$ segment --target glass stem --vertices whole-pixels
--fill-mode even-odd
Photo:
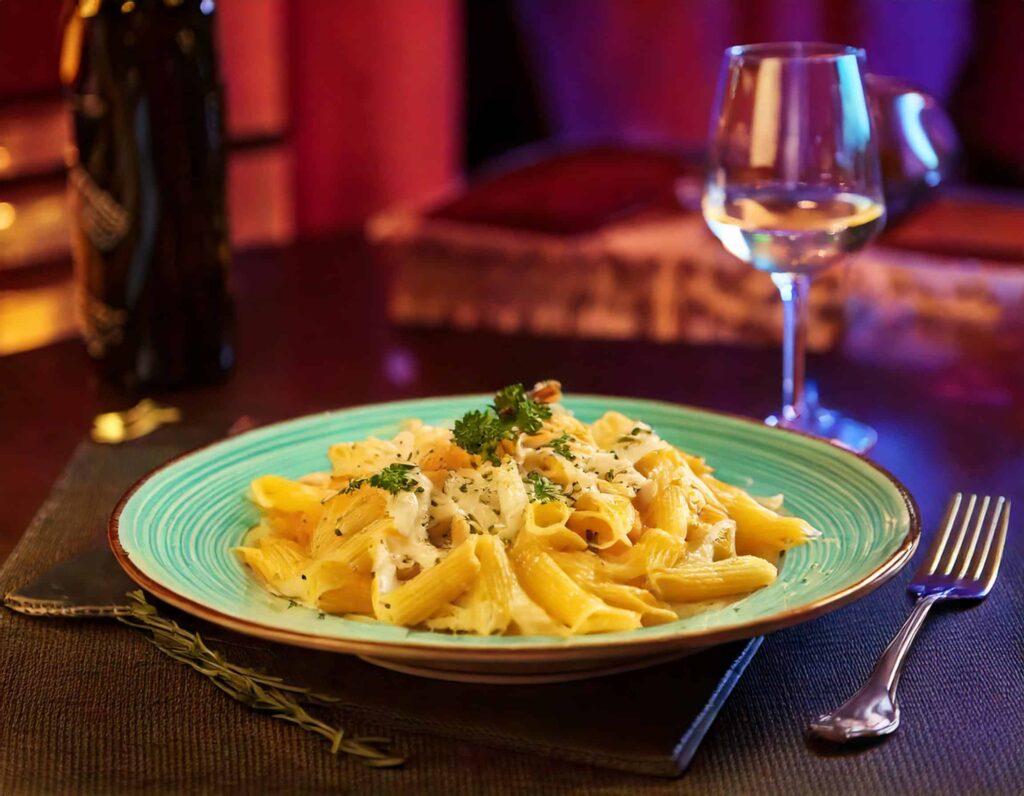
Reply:
[[[805,392],[805,354],[807,319],[807,309],[810,281],[810,276],[794,273],[773,273],[771,276],[781,295],[784,313],[783,350],[782,417],[789,423],[808,416]]]

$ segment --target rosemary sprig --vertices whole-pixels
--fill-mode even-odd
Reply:
[[[344,729],[332,726],[310,715],[301,703],[329,704],[338,700],[305,688],[289,684],[278,678],[230,663],[206,645],[199,634],[187,631],[172,620],[159,616],[155,607],[147,602],[142,591],[129,592],[130,613],[116,618],[126,625],[149,632],[149,639],[161,652],[207,676],[215,686],[236,700],[258,711],[297,725],[328,740],[332,754],[342,753],[358,757],[364,764],[374,767],[392,767],[401,765],[406,758],[387,753],[390,739],[375,737],[346,737]]]

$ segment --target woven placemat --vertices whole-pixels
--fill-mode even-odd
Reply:
[[[339,698],[338,705],[316,710],[361,730],[372,723],[393,737],[400,753],[405,734],[420,733],[537,754],[550,758],[650,775],[677,776],[685,770],[708,728],[760,644],[760,639],[723,645],[675,662],[625,674],[561,684],[518,686],[475,685],[427,680],[384,670],[353,657],[271,644],[206,623],[161,604],[159,612],[197,633],[230,661]],[[83,443],[4,571],[4,585],[60,557],[102,537],[107,513],[122,491],[147,470],[213,436],[207,429],[185,426],[127,447],[112,448]],[[55,623],[68,653],[97,643],[97,633],[103,633],[102,647],[144,646],[127,628],[115,637],[94,622],[88,624],[52,618],[37,621]],[[96,576],[116,591],[137,588],[102,549],[88,558]],[[223,697],[210,687],[201,708],[152,718],[155,725],[194,720],[195,715],[223,709]],[[315,738],[293,731],[285,744],[289,748],[321,743]],[[161,679],[174,662],[154,659],[148,676]],[[39,698],[41,683],[23,682],[19,695],[25,699]],[[269,720],[253,715],[249,732],[261,737]],[[212,730],[202,730],[214,745],[221,741]],[[83,678],[81,686],[104,690],[103,679],[89,686]]]
[[[355,659],[278,647],[204,626],[161,605],[161,610],[206,635],[229,659],[273,670],[341,695],[346,706],[329,710],[332,720],[363,734],[390,736],[409,761],[403,769],[383,772],[326,753],[324,745],[295,727],[260,716],[216,691],[204,677],[167,659],[130,629],[108,620],[51,620],[0,612],[0,793],[68,791],[101,792],[274,792],[333,791],[430,793],[677,792],[680,787],[705,793],[788,792],[1018,792],[1024,772],[1016,730],[1024,716],[1021,558],[1010,549],[996,598],[960,617],[933,621],[920,640],[902,684],[905,727],[884,745],[839,752],[807,743],[802,733],[808,716],[832,705],[856,683],[909,608],[900,584],[893,584],[844,611],[770,637],[725,706],[685,777],[679,782],[583,765],[579,761],[670,774],[672,750],[662,745],[694,723],[692,695],[717,683],[737,654],[721,648],[716,677],[699,679],[693,658],[647,671],[572,684],[524,687],[511,701],[505,689],[432,682],[377,669]],[[6,593],[97,542],[113,503],[142,472],[211,437],[209,429],[181,426],[117,449],[83,443],[25,536],[0,573],[0,593]]]

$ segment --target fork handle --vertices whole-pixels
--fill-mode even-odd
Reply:
[[[895,705],[896,691],[907,653],[934,604],[942,598],[942,594],[929,594],[918,599],[910,615],[900,630],[886,648],[864,686],[858,694],[883,687]]]
[[[878,737],[892,732],[899,726],[900,716],[895,697],[896,690],[906,655],[934,603],[942,598],[942,594],[931,594],[918,599],[909,617],[884,651],[864,685],[841,706],[831,713],[818,717],[809,727],[813,734],[832,741],[844,742],[859,738]]]

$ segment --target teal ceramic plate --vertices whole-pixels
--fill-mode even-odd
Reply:
[[[750,637],[808,620],[860,597],[893,576],[911,557],[919,537],[919,518],[912,498],[898,480],[868,461],[825,442],[743,419],[667,403],[600,396],[567,397],[565,404],[581,419],[590,423],[610,408],[649,423],[669,442],[705,457],[721,478],[762,496],[784,493],[788,510],[809,520],[823,537],[787,553],[777,582],[737,602],[671,623],[632,631],[570,638],[449,635],[322,615],[267,593],[230,552],[258,516],[245,496],[250,480],[265,473],[296,477],[311,471],[328,469],[326,450],[334,442],[393,436],[403,418],[418,417],[429,424],[448,424],[467,410],[485,405],[489,396],[459,396],[374,405],[309,416],[260,428],[186,454],[146,476],[119,502],[110,521],[109,536],[114,553],[130,576],[157,597],[212,622],[275,641],[360,655],[406,671],[472,679],[555,678],[642,665],[728,640]]]

